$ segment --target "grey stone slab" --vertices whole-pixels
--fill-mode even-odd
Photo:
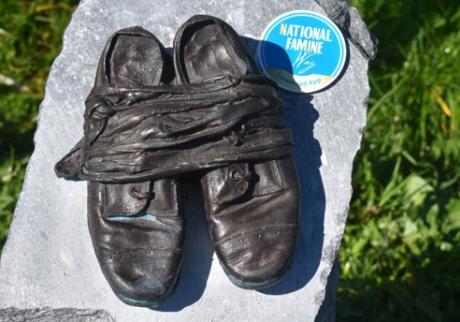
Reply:
[[[79,309],[69,308],[52,309],[47,307],[43,307],[31,309],[19,309],[12,307],[8,308],[0,309],[0,322],[55,322],[112,322],[116,321],[105,311],[101,310]]]
[[[262,0],[243,1],[231,0],[160,1],[155,0],[83,0],[76,10],[64,36],[63,49],[53,64],[46,87],[46,96],[40,107],[39,122],[35,137],[35,149],[28,166],[23,191],[18,202],[9,236],[0,261],[0,307],[34,308],[38,307],[94,309],[106,310],[116,321],[323,321],[333,320],[336,278],[331,274],[343,233],[352,191],[351,176],[353,160],[359,148],[365,124],[369,87],[367,75],[368,60],[375,56],[375,42],[355,10],[342,1],[324,0],[302,0],[284,1]],[[346,70],[336,84],[327,90],[310,96],[281,93],[286,104],[285,123],[293,130],[295,142],[295,157],[302,185],[301,229],[292,267],[284,280],[273,288],[259,292],[239,289],[227,279],[213,253],[207,231],[199,184],[190,182],[185,202],[187,224],[185,255],[182,275],[175,293],[159,311],[127,306],[112,293],[97,264],[86,225],[86,184],[56,179],[52,166],[82,135],[84,101],[92,85],[100,53],[108,36],[120,28],[139,25],[152,32],[167,46],[171,46],[176,29],[193,14],[211,14],[228,21],[247,41],[253,51],[257,46],[257,40],[266,25],[279,14],[295,9],[306,9],[328,14],[344,30],[349,48],[349,59]]]

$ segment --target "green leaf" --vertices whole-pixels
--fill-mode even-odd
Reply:
[[[405,181],[404,197],[410,202],[416,206],[422,205],[426,198],[427,194],[433,191],[433,187],[430,186],[426,180],[419,176],[415,175],[410,175]]]

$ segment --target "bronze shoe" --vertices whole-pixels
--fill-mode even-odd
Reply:
[[[93,147],[101,153],[117,148],[125,154],[130,154],[125,145],[132,140],[136,143],[141,133],[136,124],[123,121],[137,96],[144,88],[168,84],[174,76],[171,60],[161,43],[150,33],[138,26],[121,30],[111,36],[102,54],[98,67],[95,84],[86,102],[84,137],[55,167],[57,175],[69,179],[88,179],[88,224],[95,252],[101,268],[114,293],[127,304],[138,306],[155,307],[170,294],[177,280],[181,264],[183,240],[183,222],[177,185],[175,179],[142,180],[126,178],[120,181],[97,177],[92,180],[84,177],[83,162]],[[142,115],[134,117],[128,116],[130,120],[140,119]]]
[[[288,268],[292,258],[298,230],[299,188],[297,173],[291,155],[283,155],[271,158],[262,154],[249,157],[242,154],[239,161],[237,155],[225,165],[206,171],[201,180],[210,232],[217,255],[224,270],[232,282],[238,286],[249,289],[258,289],[270,286],[279,281]],[[179,29],[174,41],[174,63],[179,84],[194,84],[216,82],[223,77],[239,80],[243,83],[251,79],[258,79],[256,88],[260,88],[260,93],[244,94],[244,88],[232,88],[220,95],[241,96],[238,100],[221,100],[214,110],[234,109],[236,111],[261,108],[259,112],[242,116],[223,136],[241,150],[252,144],[246,139],[248,133],[252,135],[272,135],[277,131],[286,131],[281,124],[280,104],[276,97],[275,85],[264,79],[254,60],[238,35],[228,24],[219,19],[208,16],[194,16]]]

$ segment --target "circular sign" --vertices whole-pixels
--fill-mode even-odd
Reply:
[[[338,27],[328,18],[315,12],[302,10],[288,12],[274,19],[264,30],[258,49],[258,59],[265,74],[277,83],[280,87],[293,92],[310,93],[324,89],[334,82],[340,74],[345,64],[346,58],[346,46],[344,38]]]

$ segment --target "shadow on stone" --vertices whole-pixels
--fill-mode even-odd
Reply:
[[[199,300],[204,292],[212,263],[213,249],[209,234],[205,215],[204,204],[200,182],[195,176],[192,181],[187,179],[181,181],[181,191],[183,199],[183,204],[185,216],[185,234],[183,262],[180,276],[174,292],[162,305],[154,310],[169,312],[179,311]]]
[[[341,79],[345,74],[350,63],[350,41],[351,41],[349,37],[344,37],[345,39],[345,44],[346,56],[345,60],[344,65],[340,73],[334,81],[324,88],[314,93],[326,91],[330,89],[332,87],[336,85],[336,83],[340,81]]]
[[[272,287],[259,291],[269,295],[280,295],[296,291],[305,286],[315,274],[321,260],[323,241],[325,202],[325,194],[320,172],[322,150],[319,143],[314,137],[313,133],[314,125],[319,117],[319,112],[311,105],[312,95],[293,93],[280,89],[279,94],[285,105],[283,115],[286,127],[292,130],[294,141],[294,156],[299,176],[302,196],[299,218],[299,234],[291,267],[282,281]],[[260,41],[249,38],[244,38],[254,57]],[[290,58],[280,55],[281,59],[285,60]],[[282,49],[278,49],[279,55]]]
[[[278,295],[292,292],[304,287],[315,274],[321,260],[324,230],[325,194],[320,172],[321,160],[321,148],[319,143],[313,136],[314,124],[320,115],[311,104],[311,96],[287,93],[283,91],[279,94],[285,105],[284,118],[286,127],[292,129],[295,147],[294,156],[299,176],[302,194],[299,218],[299,234],[291,268],[281,282],[272,287],[261,291],[265,294]]]
[[[334,322],[336,314],[336,306],[337,290],[339,282],[340,271],[340,267],[339,263],[338,258],[336,258],[327,281],[325,296],[314,322]]]

